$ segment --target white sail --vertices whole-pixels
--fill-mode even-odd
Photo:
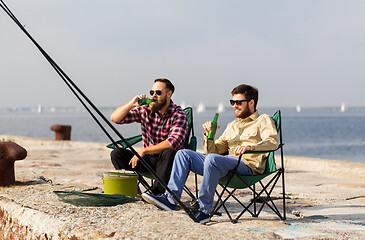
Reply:
[[[197,108],[197,111],[198,113],[203,112],[207,111],[206,110],[206,108],[203,102],[199,103],[199,104]]]
[[[43,112],[41,111],[43,110],[41,105],[38,105],[37,112],[39,113]]]
[[[219,113],[221,113],[225,111],[225,108],[222,102],[220,102],[218,106],[217,111]]]
[[[301,112],[301,106],[299,105],[296,106],[296,111],[299,112]]]
[[[340,110],[340,112],[344,112],[348,110],[348,106],[344,103],[342,103]]]

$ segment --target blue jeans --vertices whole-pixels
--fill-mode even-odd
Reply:
[[[206,155],[187,149],[183,149],[176,153],[168,186],[175,195],[180,199],[184,185],[190,170],[198,174],[203,176],[203,177],[199,192],[199,199],[200,210],[207,214],[211,212],[214,199],[215,190],[218,184],[219,179],[227,175],[228,171],[233,170],[237,164],[238,158],[231,156],[224,156],[216,154],[210,154]],[[239,174],[246,175],[252,175],[252,170],[245,164],[241,162],[237,170]],[[173,199],[169,193],[166,193],[168,198]]]

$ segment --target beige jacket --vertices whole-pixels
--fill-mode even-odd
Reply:
[[[205,154],[213,153],[222,154],[228,153],[230,155],[234,156],[233,152],[237,146],[251,146],[252,151],[261,151],[274,150],[279,146],[277,132],[273,119],[269,116],[265,114],[259,115],[257,111],[245,119],[236,118],[236,119],[228,124],[227,127],[223,133],[216,141],[210,140],[205,137],[204,142],[204,148]],[[243,154],[241,159],[245,164],[251,168],[254,174],[261,174],[264,172],[266,164],[266,160],[268,153],[263,154]]]

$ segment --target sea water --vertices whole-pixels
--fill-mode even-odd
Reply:
[[[365,108],[349,108],[347,111],[343,112],[336,108],[303,108],[298,113],[295,108],[281,108],[282,118],[282,131],[284,144],[284,154],[289,155],[301,156],[352,161],[357,162],[365,162]],[[0,134],[25,136],[54,139],[55,133],[49,129],[54,124],[72,125],[71,139],[77,141],[112,142],[89,114],[89,113],[82,109],[68,108],[46,110],[40,111],[28,108],[21,109],[0,109]],[[217,110],[216,108],[208,108],[203,112],[193,112],[194,124],[194,132],[198,140],[198,148],[202,150],[203,130],[202,126],[204,122],[212,120]],[[216,138],[220,136],[228,123],[234,120],[234,114],[232,108],[227,107],[225,111],[220,113],[218,124],[222,127],[217,130]],[[140,134],[140,125],[136,123],[125,125],[119,125],[112,123],[124,138]],[[259,113],[266,113],[271,116],[280,108],[258,108]],[[108,108],[101,108],[101,112],[108,119],[114,108],[110,107]],[[110,128],[100,120],[104,127],[110,134],[112,138],[118,140],[118,136],[110,130]]]

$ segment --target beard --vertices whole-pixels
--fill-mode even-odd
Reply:
[[[160,100],[159,102],[157,98],[152,98],[152,99],[157,101],[150,103],[149,108],[152,112],[157,113],[167,104],[167,95],[164,99],[160,99]]]
[[[244,119],[248,117],[252,114],[248,108],[245,108],[244,111],[239,112],[241,113],[236,113],[235,111],[235,117],[238,118]]]

